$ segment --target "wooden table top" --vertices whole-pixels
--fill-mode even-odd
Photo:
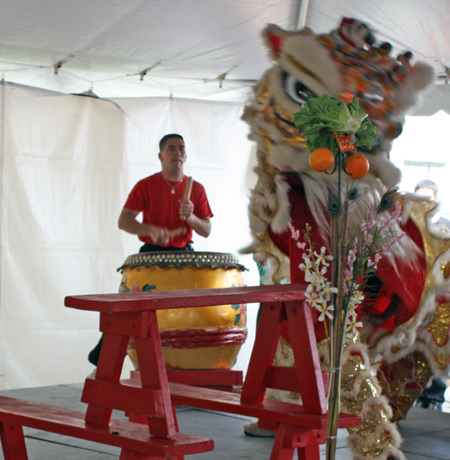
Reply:
[[[129,293],[120,293],[85,295],[69,296],[65,298],[65,306],[71,308],[109,313],[126,313],[148,311],[163,309],[196,307],[233,304],[290,301],[297,301],[304,300],[305,285],[285,284],[281,285],[250,286],[227,288],[220,288],[173,290]]]

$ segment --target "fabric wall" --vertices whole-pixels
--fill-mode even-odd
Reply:
[[[240,119],[241,106],[165,99],[125,99],[114,101],[48,92],[31,88],[8,84],[0,86],[1,128],[1,206],[0,341],[3,352],[0,361],[0,389],[80,382],[92,371],[86,355],[99,339],[98,314],[64,308],[64,297],[68,295],[117,292],[121,275],[116,271],[127,255],[138,252],[139,244],[137,238],[117,230],[117,219],[128,192],[137,180],[159,170],[157,142],[165,132],[181,132],[185,137],[188,155],[186,173],[205,185],[214,213],[212,235],[207,239],[196,236],[194,243],[197,250],[235,253],[250,241],[246,211],[248,188],[254,184],[252,145],[246,138],[248,129]],[[247,256],[240,260],[251,269],[244,276],[247,284],[259,284],[252,259]],[[250,335],[235,367],[245,370],[253,335],[251,326]],[[249,322],[253,326],[256,309],[252,307]],[[125,371],[132,367],[128,362]]]

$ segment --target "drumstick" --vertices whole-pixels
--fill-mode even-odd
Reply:
[[[188,177],[185,191],[183,201],[188,201],[190,198],[191,193],[192,189],[192,184],[193,180],[192,177]]]
[[[192,189],[192,184],[193,180],[192,177],[188,177],[186,186],[184,194],[183,201],[189,201]],[[181,216],[181,220],[186,220],[186,218],[185,216]]]
[[[168,239],[174,238],[178,236],[183,235],[186,231],[186,227],[179,227],[168,231],[167,236],[170,238]]]

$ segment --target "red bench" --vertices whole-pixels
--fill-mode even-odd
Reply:
[[[28,459],[22,426],[114,446],[122,448],[121,459],[148,458],[158,459],[175,458],[182,458],[186,455],[210,451],[214,448],[213,440],[177,433],[169,439],[149,436],[148,427],[124,420],[112,419],[108,425],[94,425],[86,423],[84,412],[76,411],[50,405],[40,404],[9,397],[0,397],[0,434],[5,460],[26,460]]]
[[[260,403],[248,403],[242,402],[240,393],[236,393],[169,382],[171,398],[174,405],[191,407],[252,417],[261,420],[260,424],[266,428],[277,432],[280,426],[291,427],[298,435],[295,443],[297,448],[310,442],[303,436],[305,429],[314,432],[318,445],[324,443],[324,432],[326,428],[326,418],[320,415],[306,413],[302,405],[273,400],[265,400]],[[359,418],[349,414],[340,414],[339,428],[349,428],[359,424]],[[132,372],[132,378],[120,381],[124,385],[132,387],[139,387],[140,378],[138,372]]]

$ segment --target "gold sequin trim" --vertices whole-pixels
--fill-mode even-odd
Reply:
[[[427,328],[427,329],[431,334],[433,336],[434,340],[439,347],[442,347],[447,344],[449,339],[450,317],[450,303],[445,303],[438,305],[435,315],[432,322]],[[447,357],[448,360],[448,354]]]

